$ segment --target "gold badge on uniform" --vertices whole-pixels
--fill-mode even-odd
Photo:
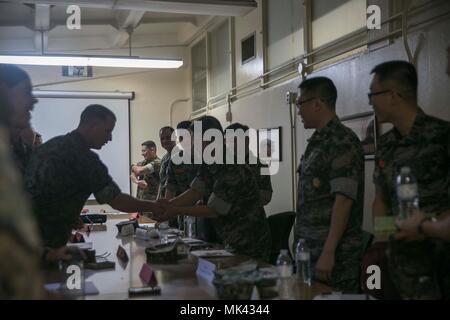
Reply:
[[[318,178],[314,178],[312,182],[314,188],[319,188],[321,184],[321,182]]]

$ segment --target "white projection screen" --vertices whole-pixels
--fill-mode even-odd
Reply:
[[[100,151],[92,150],[98,153],[101,159],[108,169],[109,173],[124,193],[130,194],[130,144],[129,111],[129,100],[125,98],[120,99],[96,98],[85,98],[81,97],[77,98],[65,98],[41,97],[35,93],[39,101],[33,110],[31,122],[34,129],[42,135],[44,143],[55,136],[63,135],[75,129],[78,125],[81,113],[85,107],[91,104],[101,104],[113,111],[117,119],[116,125],[112,135],[112,141],[105,145]],[[95,199],[92,194],[89,199]]]

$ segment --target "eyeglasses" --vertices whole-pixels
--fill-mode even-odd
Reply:
[[[296,107],[299,108],[303,106],[301,105],[305,105],[304,104],[317,98],[320,98],[318,97],[311,97],[313,98],[306,99],[302,101],[297,101],[296,103]]]
[[[369,103],[371,101],[372,97],[383,94],[390,92],[392,92],[392,90],[385,90],[376,92],[370,93],[368,93],[368,95]]]

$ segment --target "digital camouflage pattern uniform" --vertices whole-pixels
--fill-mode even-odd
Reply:
[[[269,175],[262,175],[261,172],[261,168],[266,167],[264,168],[268,168],[268,164],[263,164],[259,160],[257,164],[249,164],[249,166],[252,171],[257,179],[257,183],[258,183],[261,201],[263,205],[263,206],[267,204],[271,201],[273,190],[271,182],[271,176]]]
[[[271,246],[271,235],[267,219],[261,207],[257,182],[253,173],[247,165],[226,165],[214,164],[212,165],[203,165],[191,185],[191,188],[208,198],[206,205],[214,210],[219,216],[213,220],[216,233],[224,245],[229,246],[234,249],[237,253],[249,256],[258,259],[269,261]]]
[[[36,149],[27,169],[25,180],[26,189],[33,199],[33,208],[36,215],[43,242],[45,247],[56,248],[66,244],[73,229],[79,226],[80,212],[91,194],[93,194],[99,204],[109,203],[122,192],[108,173],[108,169],[101,161],[98,155],[90,149],[79,133],[75,130],[65,135],[53,138]]]
[[[150,172],[146,172],[138,177],[138,180],[144,180],[147,184],[147,188],[143,189],[137,187],[137,198],[145,200],[156,200],[158,193],[160,178],[160,172],[161,160],[157,157],[151,161],[145,160],[136,164],[139,166],[148,166],[146,167],[152,171]]]
[[[191,157],[191,163],[184,163],[176,164],[172,161],[173,156],[168,164],[167,171],[167,178],[165,188],[172,193],[175,198],[180,195],[190,188],[190,184],[194,179],[200,166],[193,163],[193,159]],[[184,216],[177,216],[177,223],[179,229],[184,229]],[[196,223],[197,237],[199,236],[199,228],[201,227],[201,223]],[[180,157],[183,157],[183,150],[180,150]],[[195,218],[196,222],[205,218]],[[200,236],[201,239],[205,238]],[[172,224],[174,223],[172,220]]]
[[[6,131],[0,127],[0,262],[0,299],[39,299],[44,298],[43,283],[42,276],[40,272],[39,258],[42,251],[40,247],[41,242],[38,233],[37,227],[26,196],[22,189],[22,184],[20,176],[14,167],[7,141],[8,141]]]
[[[410,133],[403,138],[395,127],[380,137],[376,155],[374,175],[374,182],[379,189],[383,191],[388,202],[388,207],[392,209],[391,215],[397,215],[399,210],[396,189],[396,178],[402,166],[409,166],[418,183],[419,201],[420,209],[426,213],[438,216],[443,212],[450,210],[450,123],[428,115],[419,109]],[[449,265],[450,246],[442,241],[435,240],[415,241],[406,241],[390,240],[387,252],[391,279],[398,290],[401,297],[405,299],[436,299],[443,296],[450,298],[449,292],[450,286],[449,278],[440,274],[439,269],[446,265],[447,270],[444,274],[448,274]]]
[[[165,193],[167,180],[167,172],[168,166],[171,160],[171,152],[167,152],[163,157],[161,160],[160,167],[160,181],[158,194],[158,198],[163,198],[165,197]]]
[[[346,229],[336,249],[334,266],[331,281],[329,285],[344,292],[357,292],[359,288],[360,265],[362,258],[362,227],[364,192],[364,160],[363,151],[360,141],[354,132],[342,124],[338,118],[334,118],[322,130],[317,130],[310,139],[298,169],[299,176],[297,212],[294,248],[299,238],[305,239],[311,251],[311,266],[313,271],[322,251],[330,229],[332,210],[335,199],[335,194],[339,193],[353,200],[353,203]]]

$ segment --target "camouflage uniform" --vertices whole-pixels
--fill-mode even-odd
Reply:
[[[364,191],[364,160],[362,146],[355,133],[343,125],[338,119],[334,118],[323,128],[315,132],[309,141],[306,151],[302,158],[298,169],[299,175],[297,213],[295,229],[295,245],[300,238],[306,239],[311,251],[311,266],[313,271],[321,254],[330,229],[331,217],[336,193],[342,194],[354,201],[351,210],[346,229],[336,249],[334,266],[330,286],[345,292],[356,292],[359,288],[360,265],[362,258],[362,226]]]
[[[167,171],[169,163],[171,160],[171,152],[167,152],[163,157],[161,160],[160,167],[160,181],[158,194],[158,198],[163,198],[165,197],[165,193],[167,180]]]
[[[158,194],[159,182],[160,178],[159,176],[160,172],[161,160],[157,157],[150,161],[145,160],[137,164],[139,166],[147,166],[152,165],[152,173],[145,173],[139,176],[138,175],[138,180],[144,180],[147,184],[147,189],[142,189],[138,187],[137,192],[137,198],[145,200],[156,200]]]
[[[268,168],[268,165],[264,164],[259,161],[255,164],[249,164],[249,166],[252,171],[257,179],[258,184],[259,188],[260,196],[262,204],[266,203],[266,204],[270,202],[272,197],[273,191],[271,181],[271,176],[269,175],[262,175],[261,172],[261,168],[266,167],[264,168]]]
[[[247,165],[224,165],[214,164],[212,165],[203,165],[199,170],[197,176],[191,184],[191,188],[208,198],[207,206],[215,210],[218,216],[213,221],[216,232],[223,244],[231,246],[237,253],[268,261],[271,249],[271,237],[267,219],[261,207],[257,183],[255,178],[252,172]]]
[[[3,128],[0,128],[0,262],[0,299],[36,299],[43,298],[43,285],[42,276],[39,270],[40,240],[38,236],[37,228],[25,194],[22,192],[20,178],[13,166],[8,147],[6,143],[6,134]]]
[[[165,186],[166,189],[172,192],[174,196],[178,196],[190,188],[190,185],[196,176],[197,172],[199,168],[199,165],[193,164],[192,160],[190,165],[185,163],[177,164],[173,163],[173,161],[169,161],[167,168],[167,178]]]
[[[167,173],[167,178],[165,188],[171,192],[175,198],[190,188],[190,185],[196,176],[199,166],[193,163],[193,159],[191,159],[191,164],[183,163],[179,164],[175,164],[172,160],[168,162]],[[177,216],[177,223],[179,229],[184,229],[184,216]],[[201,232],[201,223],[197,223],[197,237]],[[180,151],[180,156],[183,157],[183,151]],[[172,219],[171,224],[175,225],[174,219]],[[201,239],[208,240],[203,237],[200,236]],[[200,220],[203,218],[196,218],[196,220]]]
[[[55,137],[36,149],[27,169],[25,185],[32,198],[34,209],[38,222],[42,238],[46,247],[56,248],[66,244],[72,230],[78,226],[80,212],[91,194],[95,196],[97,202],[101,204],[108,203],[121,193],[120,189],[108,173],[108,169],[101,161],[98,155],[91,150],[76,130],[63,136]]]
[[[395,128],[380,137],[375,160],[374,181],[377,187],[384,191],[388,202],[388,207],[392,209],[391,215],[397,215],[399,210],[396,189],[396,177],[399,173],[401,167],[408,166],[418,182],[420,208],[426,213],[439,216],[443,212],[450,209],[450,123],[430,116],[419,110],[410,133],[404,138]],[[444,279],[438,279],[437,273],[439,261],[447,259],[450,251],[450,247],[441,241],[434,240],[416,241],[398,241],[390,240],[388,247],[389,274],[403,299],[433,299],[441,297],[439,285]]]

